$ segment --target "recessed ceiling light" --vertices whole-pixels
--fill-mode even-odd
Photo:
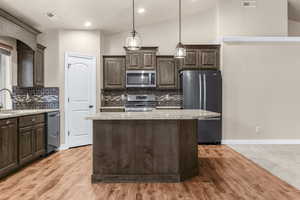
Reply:
[[[139,14],[141,14],[145,12],[145,9],[143,8],[139,8],[138,11]]]
[[[85,27],[89,27],[93,24],[89,21],[86,21],[84,24]]]
[[[56,17],[55,16],[55,14],[51,12],[48,12],[46,13],[47,17],[52,18]]]

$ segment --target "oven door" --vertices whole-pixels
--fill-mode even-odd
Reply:
[[[126,87],[129,88],[143,88],[156,87],[156,82],[155,80],[156,76],[155,71],[127,71],[126,74]]]

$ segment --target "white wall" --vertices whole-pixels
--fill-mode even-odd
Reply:
[[[257,8],[245,8],[241,7],[241,0],[218,0],[218,20],[219,26],[218,35],[221,36],[286,36],[288,32],[288,7],[287,0],[257,0]]]
[[[100,47],[101,39],[101,35],[100,31],[78,30],[49,30],[39,36],[38,41],[47,47],[45,54],[45,87],[59,87],[60,91],[60,97],[61,125],[61,143],[64,144],[65,142],[64,140],[65,136],[64,132],[65,124],[64,122],[65,118],[64,110],[65,106],[64,102],[65,98],[64,90],[65,92],[65,71],[64,73],[65,65],[65,52],[71,52],[76,53],[84,55],[95,56],[97,61],[97,103],[97,110],[100,106],[100,92],[101,72]]]
[[[300,94],[299,90],[300,80],[299,76],[300,72],[300,61],[299,56],[300,48],[300,44],[275,44],[248,44],[223,44],[223,87],[224,91],[223,100],[223,127],[224,139],[230,140],[235,139],[300,139],[300,125],[299,121],[300,103]],[[255,133],[256,125],[261,127],[261,133]]]
[[[289,20],[288,25],[289,25],[288,30],[289,36],[298,36],[299,38],[300,34],[300,22],[291,20]]]
[[[45,87],[59,87],[60,79],[59,57],[59,31],[57,30],[48,30],[42,34],[41,33],[38,37],[38,42],[46,47],[45,52]]]
[[[193,15],[183,18],[182,27],[182,39],[183,43],[189,44],[196,43],[210,43],[216,41],[217,31],[217,22],[216,9],[211,9],[196,15]],[[178,42],[178,20],[173,20],[157,24],[139,27],[137,29],[141,36],[143,41],[143,46],[159,46],[159,54],[169,54],[173,55],[176,46]],[[126,37],[129,35],[130,31],[129,29],[128,31],[111,35],[105,35],[104,46],[104,53],[109,55],[110,54],[125,54],[123,47],[124,47]]]

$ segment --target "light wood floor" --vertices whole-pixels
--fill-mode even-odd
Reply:
[[[135,184],[131,183],[117,184],[91,184],[90,178],[91,172],[91,147],[83,147],[60,152],[33,164],[13,175],[5,179],[0,181],[0,200],[52,199],[59,200],[131,200],[199,200],[243,200],[241,199],[258,200],[300,200],[300,191],[296,189],[274,176],[239,154],[226,146],[203,146],[199,148],[199,161],[200,169],[199,176],[183,183],[171,183]]]

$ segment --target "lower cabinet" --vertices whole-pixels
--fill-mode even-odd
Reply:
[[[39,115],[27,116],[17,118],[7,119],[0,120],[0,178],[6,176],[15,170],[32,161],[45,154],[45,115],[40,113]]]
[[[45,125],[43,124],[39,124],[34,127],[34,136],[33,134],[34,140],[34,155],[37,156],[43,155],[45,152]]]
[[[44,115],[34,115],[36,116],[31,116],[21,117],[19,120],[19,128],[19,158],[20,164],[24,164],[31,161],[45,153],[45,132]]]
[[[0,120],[0,177],[1,177],[12,170],[14,170],[18,165],[18,156],[17,158],[18,152],[18,136],[17,119],[13,118],[15,119],[12,119]]]
[[[33,140],[34,130],[30,127],[26,127],[28,128],[20,128],[19,133],[19,160],[20,164],[23,164],[33,160],[34,156],[34,152],[33,147],[34,149]]]

